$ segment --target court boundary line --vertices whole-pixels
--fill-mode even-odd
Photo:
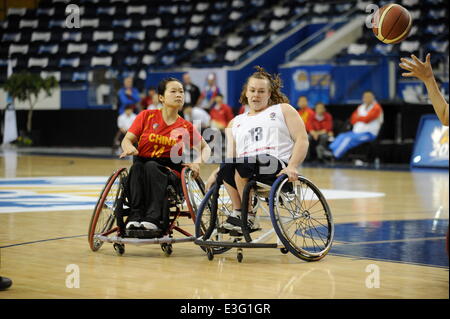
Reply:
[[[52,241],[67,239],[85,237],[89,235],[85,234],[83,235],[78,235],[61,237],[45,239],[32,241],[14,244],[12,244],[4,246],[0,246],[0,249],[4,248],[8,248],[18,246],[28,245],[38,243]]]
[[[443,269],[448,271],[449,270],[449,266],[432,265],[412,262],[398,261],[399,260],[383,259],[379,258],[365,257],[350,255],[337,253],[333,253],[330,250],[329,255],[334,256],[344,257],[356,260],[371,260],[385,262],[389,262],[401,264],[407,264],[411,265],[420,266]]]

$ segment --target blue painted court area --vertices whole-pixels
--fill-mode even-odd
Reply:
[[[441,267],[449,267],[449,260],[446,251],[446,236],[448,229],[448,220],[444,219],[427,219],[425,220],[404,220],[371,222],[338,224],[335,225],[335,235],[334,240],[336,243],[332,248],[330,252],[332,254],[399,262],[419,264]]]

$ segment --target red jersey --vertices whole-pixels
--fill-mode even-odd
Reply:
[[[307,107],[297,110],[300,115],[305,125],[306,131],[308,132],[312,129],[311,127],[311,123],[313,116],[314,118],[315,113],[311,108]]]
[[[139,113],[128,131],[134,134],[138,139],[138,148],[139,156],[149,158],[170,157],[172,147],[177,147],[178,153],[181,157],[183,149],[186,144],[191,148],[196,145],[201,141],[201,136],[191,123],[180,117],[171,125],[167,125],[163,119],[161,110],[144,110]]]
[[[322,118],[318,118],[318,117],[317,113],[312,119],[311,124],[311,129],[315,131],[318,131],[325,130],[328,132],[332,132],[333,128],[333,119],[331,114],[327,112],[324,112]]]
[[[218,107],[217,109],[215,104],[210,110],[210,114],[211,120],[217,121],[218,122],[225,126],[227,126],[230,121],[234,118],[234,115],[232,110],[231,107],[226,104],[221,104],[219,108]]]

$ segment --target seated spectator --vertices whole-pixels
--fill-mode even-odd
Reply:
[[[329,141],[333,139],[333,119],[331,114],[327,112],[325,106],[322,102],[318,102],[315,107],[315,112],[314,116],[311,120],[311,129],[309,133],[309,148],[311,153],[315,153],[318,159],[322,160],[323,155],[323,151],[327,146]]]
[[[211,108],[210,112],[211,122],[211,127],[216,128],[222,131],[227,127],[229,122],[234,118],[233,112],[230,106],[224,103],[223,102],[223,97],[220,93],[215,97],[214,102],[215,102]]]
[[[148,109],[148,107],[154,103],[153,99],[156,94],[156,92],[155,88],[151,87],[147,90],[147,92],[146,96],[142,98],[140,102],[141,108],[143,110]]]
[[[210,73],[207,77],[207,84],[206,86],[201,93],[200,97],[198,101],[198,105],[202,107],[204,109],[209,111],[214,101],[215,96],[222,92],[221,91],[217,85],[216,82],[216,76],[214,73]]]
[[[137,108],[137,104],[138,104],[140,100],[140,96],[139,91],[135,88],[133,86],[133,80],[131,77],[127,77],[126,79],[125,77],[123,84],[124,86],[119,90],[118,95],[119,101],[119,105],[118,109],[119,115],[123,113],[125,111],[125,107],[127,106],[131,106],[132,107],[134,112],[138,112]]]
[[[341,158],[347,151],[364,143],[372,141],[376,139],[383,122],[383,111],[381,106],[375,99],[374,95],[370,90],[363,93],[363,102],[352,114],[350,121],[353,126],[352,131],[341,133],[336,138],[329,146],[332,152],[328,151],[324,152],[324,156],[329,157],[333,157],[337,159]]]
[[[309,133],[311,129],[311,121],[314,116],[314,112],[308,105],[308,100],[306,96],[299,96],[297,103],[298,108],[299,106],[298,112],[300,115],[305,125],[305,126],[307,133]]]
[[[196,106],[183,110],[185,111],[184,118],[186,120],[192,123],[196,129],[200,132],[204,129],[210,127],[210,122],[211,118],[207,111],[200,107]]]
[[[152,103],[149,105],[148,105],[146,109],[148,110],[157,109],[161,109],[162,107],[162,105],[159,99],[158,94],[156,91],[153,94],[152,99]]]
[[[117,120],[117,124],[118,130],[115,136],[114,141],[113,148],[113,152],[116,152],[120,147],[121,142],[128,130],[131,126],[133,122],[136,117],[136,115],[133,111],[133,107],[131,105],[127,105],[125,108],[125,112],[118,116]]]

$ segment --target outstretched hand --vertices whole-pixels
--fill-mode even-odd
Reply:
[[[124,149],[122,153],[120,154],[119,158],[123,158],[131,155],[138,155],[139,153],[137,149],[133,146],[129,147],[131,148]]]
[[[424,82],[433,78],[433,74],[431,65],[430,60],[430,53],[428,53],[424,62],[420,61],[415,55],[411,55],[413,60],[409,60],[401,57],[401,62],[403,62],[398,65],[405,70],[410,72],[407,73],[402,73],[402,76],[407,77],[415,77],[419,79]]]

